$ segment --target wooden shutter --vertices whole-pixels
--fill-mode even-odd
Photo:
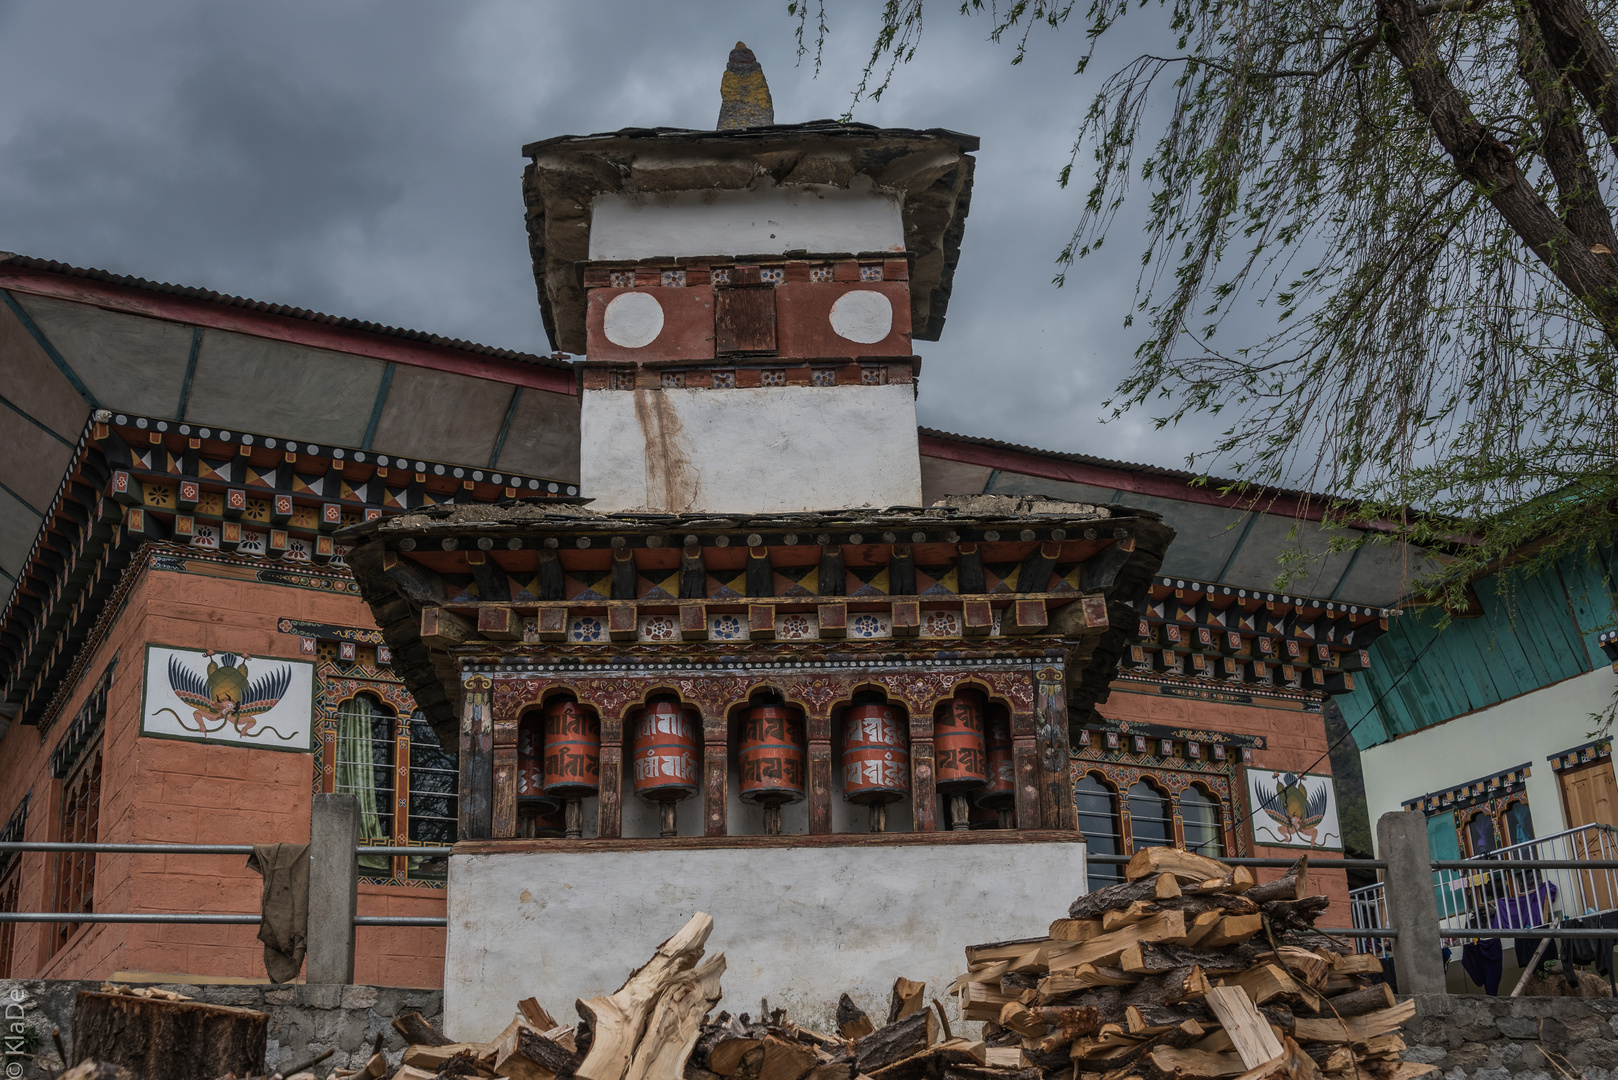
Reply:
[[[717,354],[773,354],[777,350],[775,292],[772,285],[720,288],[715,291],[715,350]]]

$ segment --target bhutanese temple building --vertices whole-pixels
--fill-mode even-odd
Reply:
[[[1185,473],[920,429],[921,353],[942,334],[971,202],[976,137],[825,121],[777,125],[755,97],[730,101],[718,130],[634,129],[530,143],[522,189],[539,304],[555,355],[524,354],[17,256],[0,256],[0,581],[10,593],[0,620],[0,818],[10,839],[236,843],[307,840],[312,794],[354,794],[368,841],[458,848],[454,857],[362,859],[361,914],[450,914],[450,928],[361,928],[357,981],[446,988],[447,1021],[466,1039],[507,1007],[519,953],[526,982],[555,977],[581,996],[615,987],[642,941],[704,909],[732,960],[726,991],[816,1016],[832,978],[883,995],[897,970],[944,985],[957,960],[899,927],[929,925],[937,941],[965,940],[983,911],[1042,933],[1055,897],[1112,880],[1116,868],[1083,858],[1172,843],[1217,856],[1340,852],[1357,818],[1355,792],[1339,791],[1326,725],[1334,696],[1352,693],[1401,590],[1400,556],[1375,548],[1320,558],[1294,592],[1271,588],[1283,548],[1326,551],[1318,500],[1304,493],[1225,494]],[[0,860],[0,910],[254,912],[261,883],[235,858],[24,853]],[[0,928],[0,976],[262,978],[253,928],[83,924]],[[763,974],[785,957],[801,972],[800,1002],[778,1001]]]

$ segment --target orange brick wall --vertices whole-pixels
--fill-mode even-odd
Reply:
[[[1156,724],[1192,730],[1208,730],[1265,738],[1266,749],[1255,751],[1252,769],[1330,774],[1329,745],[1321,713],[1160,695],[1153,686],[1116,681],[1101,712],[1110,720]],[[1311,871],[1312,891],[1330,896],[1333,904],[1321,920],[1321,926],[1349,927],[1348,886],[1345,871]],[[1305,853],[1302,849],[1254,845],[1250,820],[1244,820],[1241,830],[1243,840],[1256,857],[1295,859]],[[1237,813],[1251,813],[1247,803],[1245,776],[1238,775]],[[1256,876],[1262,881],[1281,874],[1280,870],[1259,870]],[[1340,858],[1340,850],[1322,852],[1322,858]]]
[[[314,757],[304,754],[139,737],[146,643],[299,659],[299,638],[276,631],[278,617],[348,626],[373,626],[367,607],[356,597],[266,583],[151,570],[144,572],[67,706],[41,742],[36,728],[14,725],[0,744],[0,821],[10,814],[24,790],[33,789],[25,839],[56,839],[61,785],[49,778],[48,756],[113,654],[119,655],[103,739],[100,838],[103,842],[169,842],[239,844],[308,841]],[[262,949],[253,926],[91,925],[83,927],[64,951],[46,958],[47,928],[19,927],[12,971],[20,977],[95,979],[121,971],[263,978]],[[262,881],[241,856],[99,855],[94,902],[97,911],[171,912],[176,911],[257,912]],[[364,928],[357,932],[356,981],[378,985],[429,987],[442,986],[443,928]],[[360,885],[362,914],[443,915],[442,891]],[[55,855],[23,855],[21,908],[48,910]]]

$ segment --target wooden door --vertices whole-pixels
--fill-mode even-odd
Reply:
[[[1588,765],[1562,771],[1559,775],[1569,829],[1594,824],[1618,826],[1618,783],[1610,760],[1599,760]],[[1608,912],[1618,906],[1618,881],[1612,871],[1580,871],[1577,876],[1585,895],[1578,901],[1564,903],[1564,910],[1577,912],[1586,907]],[[1573,859],[1612,859],[1609,847],[1587,833],[1574,834],[1570,854]]]

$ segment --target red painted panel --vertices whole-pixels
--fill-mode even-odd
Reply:
[[[784,358],[808,358],[874,356],[907,356],[912,355],[909,288],[906,282],[784,283],[776,287],[778,354]],[[832,306],[841,296],[858,291],[876,292],[888,298],[893,308],[892,328],[886,338],[874,343],[857,342],[839,336],[833,329],[830,317]]]
[[[714,324],[713,289],[709,286],[686,287],[600,288],[590,290],[587,307],[587,357],[593,361],[640,362],[712,358],[714,354]],[[603,326],[606,307],[615,297],[632,292],[648,294],[659,302],[665,319],[661,330],[652,343],[636,348],[626,348],[607,340]]]

